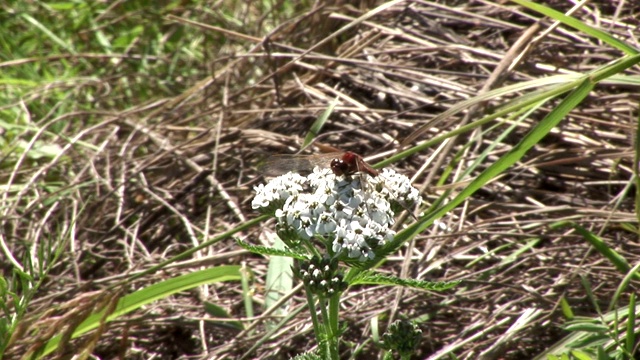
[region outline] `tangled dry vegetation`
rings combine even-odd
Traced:
[[[339,103],[314,144],[316,152],[337,147],[381,159],[401,147],[399,142],[455,104],[492,89],[558,73],[586,72],[622,55],[587,36],[535,16],[510,3],[473,1],[465,6],[451,2],[401,1],[361,18],[375,5],[321,5],[258,38],[239,29],[220,29],[171,17],[178,24],[221,34],[249,49],[210,62],[211,75],[179,96],[104,115],[102,122],[69,135],[72,144],[66,154],[74,160],[65,164],[66,193],[48,194],[35,186],[49,175],[48,165],[19,169],[16,178],[31,180],[24,192],[38,195],[24,211],[8,213],[3,230],[17,249],[19,241],[74,228],[73,242],[63,252],[64,264],[57,267],[28,312],[29,323],[45,326],[72,315],[103,288],[257,216],[250,206],[253,186],[264,180],[255,168],[267,155],[296,152],[314,120],[337,98]],[[637,88],[602,84],[521,162],[470,198],[464,205],[441,219],[443,225],[414,239],[410,246],[384,264],[380,271],[433,281],[463,280],[463,285],[441,294],[381,287],[353,287],[343,302],[347,340],[360,345],[369,338],[371,316],[423,318],[424,341],[416,358],[432,358],[451,350],[461,358],[488,359],[531,359],[567,334],[558,327],[565,321],[558,305],[566,298],[577,315],[597,316],[580,279],[586,278],[605,309],[623,275],[570,228],[549,226],[559,221],[574,221],[600,235],[631,262],[640,260],[637,235],[623,225],[636,222],[633,193],[626,187],[633,175],[633,147],[639,98]],[[235,359],[264,334],[262,318],[253,334],[204,322],[203,300],[216,303],[238,318],[244,318],[240,284],[225,283],[205,291],[193,291],[163,300],[123,321],[113,322],[99,338],[95,352],[108,359],[124,353],[129,358],[201,356]],[[429,202],[448,186],[437,182],[449,166],[459,172],[493,142],[496,146],[480,171],[515,145],[551,108],[545,107],[534,113],[507,138],[496,141],[498,130],[468,132],[392,165],[411,177]],[[255,300],[261,302],[268,259],[245,252],[230,238],[193,257],[129,284],[127,291],[204,266],[245,263],[255,273]],[[638,34],[636,9],[603,2],[578,9],[575,16],[631,42]],[[315,342],[305,310],[251,356],[283,358],[312,348]],[[485,115],[512,95],[475,105],[463,112],[433,124],[416,142],[442,135]],[[267,223],[236,235],[249,243],[262,244]],[[25,332],[14,348],[17,353],[38,341]],[[304,304],[302,292],[292,297],[291,310]],[[558,1],[553,8],[568,12],[568,2]],[[360,358],[376,354],[369,342]],[[42,313],[54,304],[59,307],[56,313]],[[78,146],[79,140],[94,146]]]

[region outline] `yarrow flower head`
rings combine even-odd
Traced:
[[[372,177],[366,174],[367,180],[363,185],[361,176],[351,175],[336,175],[328,169],[315,168],[311,174],[306,177],[293,173],[283,175],[255,188],[257,194],[252,203],[252,207],[264,213],[274,214],[277,220],[278,235],[290,246],[300,240],[318,239],[322,241],[331,256],[364,261],[374,259],[376,250],[393,239],[395,232],[390,228],[394,223],[394,211],[400,206],[411,206],[421,201],[418,190],[412,187],[408,178],[387,168],[378,176]]]

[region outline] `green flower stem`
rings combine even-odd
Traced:
[[[334,334],[332,334],[331,330],[328,323],[328,316],[327,310],[326,303],[323,297],[320,294],[318,297],[318,306],[321,313],[322,322],[323,322],[322,328],[324,329],[324,333],[325,337],[322,342],[324,345],[327,355],[333,353],[332,349],[332,345]],[[330,356],[331,359],[335,359],[331,354]]]
[[[338,319],[338,308],[333,309],[335,295],[329,298],[329,304],[323,296],[318,296],[319,300],[318,302],[322,315],[324,325],[323,327],[326,332],[326,337],[325,341],[327,353],[330,359],[337,360],[339,359],[339,354],[338,350],[339,342]],[[329,311],[327,311],[327,304],[329,307]],[[339,296],[338,298],[338,304],[339,302]]]
[[[320,352],[330,356],[329,359],[338,360],[338,342],[334,332],[330,328],[327,315],[326,306],[326,302],[319,295],[317,303],[322,315],[323,323],[322,325],[318,319],[316,303],[311,290],[308,286],[305,286],[305,293],[306,291],[308,305],[313,324],[314,332],[319,346],[325,348]],[[324,329],[324,333],[320,330]]]
[[[312,320],[313,324],[314,331],[318,344],[322,344],[323,339],[321,338],[322,334],[320,333],[321,325],[318,319],[315,306],[314,307],[315,301],[313,295],[309,286],[305,285],[305,294],[306,292],[308,306]]]
[[[336,293],[329,298],[329,307],[328,326],[330,330],[331,336],[330,341],[335,344],[331,347],[335,349],[335,355],[334,359],[338,359],[338,350],[340,333],[339,328],[339,311],[340,297],[340,293]]]

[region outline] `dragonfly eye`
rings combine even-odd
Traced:
[[[331,161],[331,165],[330,165],[332,170],[335,175],[339,176],[343,175],[348,174],[349,170],[349,168],[348,164],[344,161],[336,158]]]

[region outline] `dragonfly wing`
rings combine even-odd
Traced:
[[[258,171],[263,174],[269,176],[278,176],[292,171],[295,172],[307,172],[312,170],[313,166],[308,159],[302,157],[284,156],[273,156],[259,166]]]
[[[296,172],[310,172],[317,166],[324,168],[329,168],[332,159],[340,157],[341,153],[327,153],[329,154],[311,155],[276,155],[270,156],[258,167],[258,171],[263,174],[269,176],[277,176],[291,171]]]

